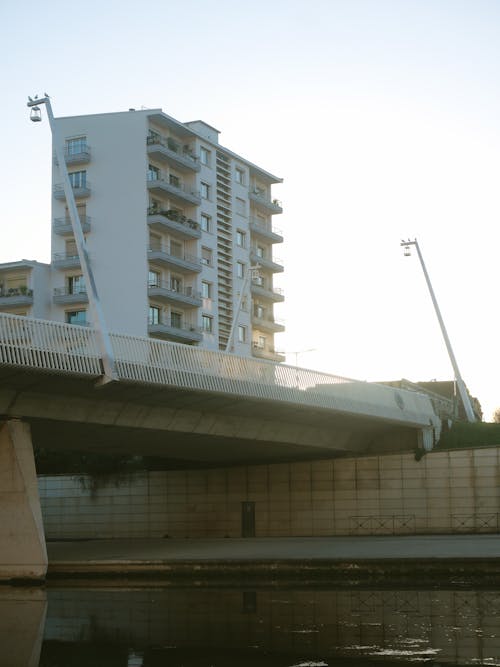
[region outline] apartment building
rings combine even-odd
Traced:
[[[58,118],[56,123],[65,143],[65,157],[84,235],[109,330],[163,339],[277,361],[285,360],[275,349],[274,336],[285,328],[274,316],[275,304],[284,300],[283,294],[274,284],[274,275],[283,271],[283,264],[274,256],[274,246],[284,239],[272,224],[273,216],[282,212],[281,203],[273,197],[272,186],[282,180],[219,144],[219,131],[202,121],[181,123],[159,110],[147,110]],[[15,290],[25,286],[29,293],[0,296],[0,309],[75,324],[92,324],[87,293],[73,236],[59,168],[54,159],[52,186],[52,260],[49,267],[26,261],[0,265],[0,284]]]

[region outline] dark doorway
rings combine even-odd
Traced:
[[[243,501],[242,504],[242,537],[255,537],[255,502],[251,501]]]

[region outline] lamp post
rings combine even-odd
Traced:
[[[299,370],[298,361],[299,355],[311,352],[315,352],[317,348],[307,348],[309,349],[304,349],[293,351],[288,352],[287,354],[293,354],[295,357],[295,362],[294,366],[295,366],[296,383],[297,389],[299,386],[299,379],[298,368]]]
[[[259,275],[259,271],[261,266],[258,264],[247,268],[242,287],[240,291],[237,306],[232,321],[231,327],[226,346],[225,352],[230,352],[234,350],[234,344],[233,340],[237,317],[241,309],[242,304],[250,279],[256,279]]]
[[[401,241],[400,245],[405,248],[404,253],[405,256],[411,256],[411,251],[410,246],[415,246],[421,266],[435,310],[451,363],[453,368],[458,389],[464,408],[468,422],[475,422],[476,420],[472,407],[469,395],[466,388],[460,373],[456,359],[443,320],[429,277],[417,240],[413,240]]]
[[[66,165],[63,143],[60,138],[53,114],[49,96],[45,94],[43,98],[28,98],[27,106],[31,109],[30,117],[32,121],[37,122],[41,121],[41,114],[40,105],[45,105],[53,140],[53,144],[59,168],[63,181],[64,192],[78,255],[82,271],[87,287],[90,306],[93,312],[93,318],[96,324],[97,340],[102,360],[104,373],[100,380],[101,385],[118,379],[115,367],[114,355],[104,315],[98,294],[97,287],[86,246],[73,191]]]

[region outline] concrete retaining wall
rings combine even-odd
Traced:
[[[254,502],[256,536],[303,536],[480,532],[498,532],[500,507],[500,446],[428,454],[418,462],[409,454],[242,467],[225,469],[139,473],[120,478],[115,481],[101,479],[96,487],[89,477],[45,476],[38,478],[45,529],[47,538],[90,537],[237,537],[242,535],[242,502]]]

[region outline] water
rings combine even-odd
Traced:
[[[0,667],[7,667],[180,667],[299,667],[364,667],[380,665],[500,665],[500,590],[379,590],[353,589],[333,590],[266,588],[255,590],[199,586],[175,587],[171,585],[114,587],[75,582],[71,585],[51,585],[44,589],[0,587]]]

